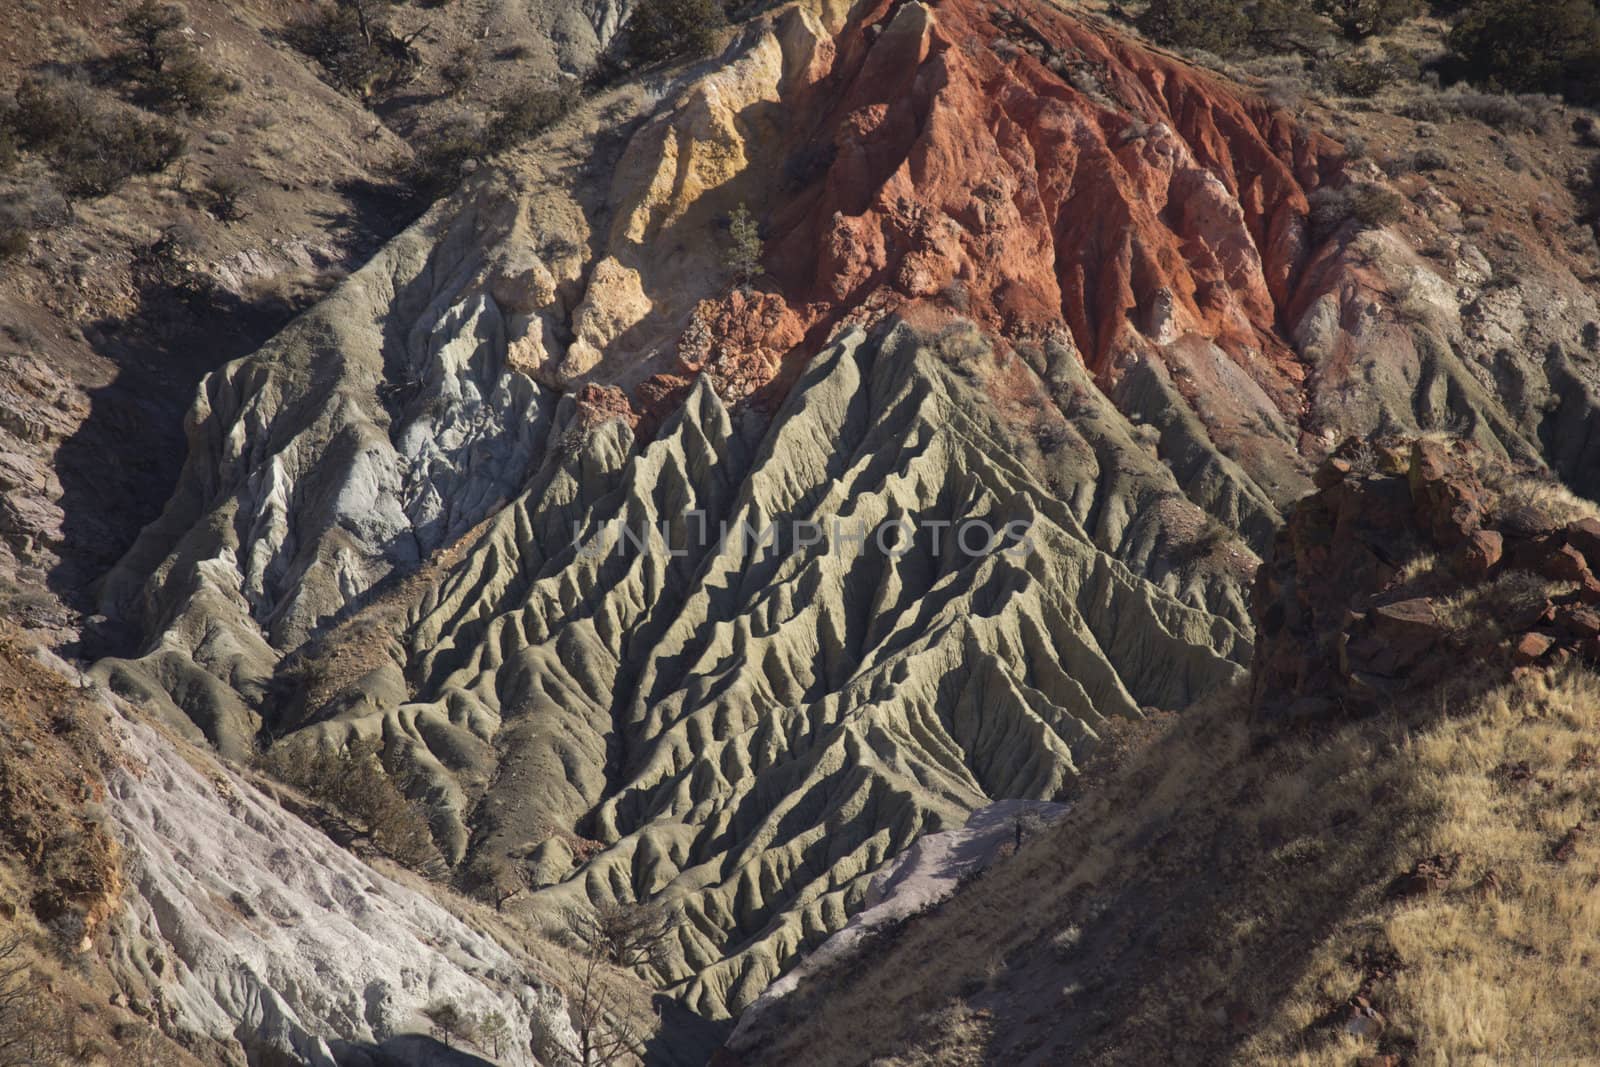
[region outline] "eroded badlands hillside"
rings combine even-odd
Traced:
[[[881,930],[871,950],[841,961],[733,1037],[727,1063],[1057,1064],[1204,1063],[1372,1065],[1514,1061],[1531,1045],[1558,1062],[1592,1059],[1595,850],[1589,825],[1600,790],[1594,750],[1600,653],[1600,520],[1593,505],[1462,444],[1431,437],[1350,444],[1318,471],[1318,484],[1273,546],[1254,593],[1261,630],[1249,687],[1219,692],[1184,714],[1148,748],[1131,747],[1102,765],[1067,817],[940,904]]]
[[[363,81],[306,53],[300,29],[352,6],[281,0],[170,0],[48,4],[30,0],[0,2],[0,318],[0,607],[60,645],[75,644],[79,617],[95,614],[93,585],[121,556],[170,495],[186,449],[181,420],[203,375],[253,351],[401,230],[433,196],[412,181],[440,130],[586,71],[632,7],[624,0],[485,0],[368,4],[381,64]],[[176,5],[176,22],[148,37],[153,54],[195,74],[204,98],[161,99],[131,71],[129,19],[151,8],[158,28]],[[137,130],[173,138],[159,159],[144,158],[124,139]]]
[[[1111,720],[1183,708],[1241,678],[1255,637],[1246,592],[1273,532],[1332,446],[1348,436],[1450,429],[1492,455],[1591,487],[1596,364],[1585,340],[1600,312],[1565,251],[1528,250],[1527,270],[1500,272],[1439,188],[1408,190],[1388,224],[1312,207],[1390,186],[1382,173],[1258,94],[1045,3],[804,1],[744,22],[715,60],[598,95],[538,141],[479,172],[258,352],[206,377],[187,423],[190,451],[176,494],[102,586],[102,611],[128,635],[127,655],[100,662],[95,675],[171,727],[242,761],[264,740],[281,754],[375,738],[421,804],[452,876],[474,892],[525,879],[535,890],[515,908],[662,899],[685,916],[655,977],[696,1014],[726,1019],[861,907],[872,873],[915,840],[998,798],[1053,799]],[[888,553],[876,539],[780,537],[773,549],[697,536],[701,526],[843,522],[907,522],[923,530],[909,554]],[[970,553],[927,532],[972,520],[1029,526],[1032,552]],[[726,267],[727,221],[742,204],[761,221],[764,271],[741,288]]]

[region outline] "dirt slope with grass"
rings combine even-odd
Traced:
[[[787,1032],[725,1051],[723,1063],[1007,1064],[1197,1062],[1366,1064],[1504,1062],[1535,1050],[1555,1061],[1585,1062],[1593,1054],[1596,930],[1592,889],[1600,864],[1589,834],[1600,799],[1595,743],[1600,697],[1591,561],[1600,564],[1594,508],[1465,451],[1426,441],[1358,474],[1335,462],[1321,477],[1328,487],[1296,509],[1257,586],[1257,612],[1328,640],[1261,639],[1250,686],[1217,693],[1077,796],[1072,814],[940,905],[910,919],[868,952],[838,963],[783,1001]],[[1382,648],[1361,649],[1368,627],[1395,623]],[[1477,547],[1502,537],[1511,552],[1486,562]],[[1314,703],[1296,689],[1294,678],[1316,682]]]
[[[40,647],[8,621],[0,621],[0,1049],[15,1062],[196,1066],[209,1049],[184,1049],[165,1036],[154,1018],[129,1010],[127,996],[94,946],[106,944],[120,920],[126,888],[125,853],[110,814],[106,778],[119,764],[108,711],[95,699],[39,660]]]

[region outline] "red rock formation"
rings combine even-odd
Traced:
[[[1500,491],[1478,473],[1481,466],[1503,483],[1506,473],[1464,444],[1422,439],[1407,449],[1379,446],[1365,473],[1348,457],[1366,447],[1349,442],[1318,471],[1319,491],[1297,504],[1259,572],[1252,601],[1258,636],[1252,671],[1257,706],[1306,717],[1339,707],[1361,710],[1408,687],[1436,682],[1463,664],[1504,662],[1521,667],[1573,654],[1600,663],[1600,578],[1600,521],[1588,517],[1570,523],[1530,521],[1528,515],[1507,516]],[[1489,605],[1495,616],[1478,632],[1463,632],[1442,619],[1436,605],[1443,597],[1466,598],[1511,570],[1527,572],[1551,583],[1549,599]],[[1404,564],[1433,555],[1440,563],[1405,581]]]
[[[587,431],[611,419],[621,419],[631,428],[637,428],[641,417],[634,409],[627,396],[620,388],[589,383],[582,386],[575,397],[578,408],[575,424],[580,430]]]
[[[677,372],[685,377],[704,372],[723,399],[734,403],[749,397],[774,379],[785,354],[795,349],[805,336],[801,321],[779,294],[748,292],[737,289],[719,299],[700,302],[679,342]]]
[[[1305,224],[1308,193],[1334,175],[1342,162],[1332,141],[1300,129],[1262,101],[1245,98],[1205,73],[1037,2],[1005,6],[961,0],[932,4],[880,0],[866,6],[838,40],[832,74],[799,94],[790,106],[817,116],[789,149],[789,172],[802,186],[774,214],[766,261],[793,306],[806,308],[811,324],[894,311],[925,301],[949,305],[1012,339],[1035,337],[1066,324],[1087,365],[1108,385],[1131,355],[1163,344],[1163,359],[1187,363],[1183,389],[1200,393],[1220,385],[1205,346],[1174,344],[1187,336],[1215,341],[1291,419],[1299,414],[1304,373],[1281,333],[1311,255]]]
[[[638,433],[645,438],[653,437],[663,420],[683,403],[693,385],[692,379],[678,374],[658,374],[644,380],[635,390],[635,401],[642,414]]]

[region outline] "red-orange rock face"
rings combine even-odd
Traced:
[[[1205,74],[1040,4],[1020,5],[1021,18],[973,0],[949,0],[931,5],[878,0],[840,35],[832,74],[798,94],[792,106],[814,116],[790,151],[787,173],[799,188],[773,218],[767,261],[792,306],[807,308],[810,324],[880,314],[923,302],[947,305],[1011,339],[1036,337],[1065,324],[1088,367],[1108,386],[1134,356],[1160,346],[1169,364],[1188,362],[1181,388],[1198,393],[1220,384],[1208,346],[1178,344],[1186,337],[1214,341],[1289,419],[1299,414],[1304,373],[1282,332],[1311,256],[1305,221],[1309,194],[1342,165],[1335,145]]]
[[[620,388],[589,383],[583,386],[578,392],[576,398],[578,409],[576,421],[579,429],[588,430],[612,419],[620,419],[633,429],[639,424],[639,415],[634,409],[627,396]]]
[[[774,380],[783,356],[800,343],[805,333],[801,321],[780,295],[736,290],[719,299],[702,301],[696,308],[689,325],[678,342],[678,370],[683,376],[704,373],[724,400],[739,402]]]

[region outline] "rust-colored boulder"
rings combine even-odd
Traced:
[[[1326,489],[1343,482],[1352,470],[1352,463],[1347,459],[1338,455],[1330,457],[1321,464],[1316,471],[1313,478],[1314,484],[1320,489]]]
[[[1481,526],[1484,508],[1484,491],[1476,474],[1454,454],[1451,447],[1438,440],[1423,438],[1413,444],[1408,481],[1417,522],[1441,548],[1453,549],[1467,541]]]
[[[1553,614],[1552,623],[1570,637],[1576,639],[1592,638],[1600,635],[1600,609],[1580,604],[1558,606]]]
[[[1540,563],[1536,571],[1541,575],[1554,581],[1586,583],[1593,577],[1584,555],[1570,543],[1554,549]]]
[[[1403,899],[1447,891],[1459,869],[1462,857],[1460,853],[1434,855],[1420,860],[1409,870],[1393,880],[1386,890],[1386,895],[1394,899]]]
[[[1591,571],[1600,568],[1600,519],[1587,517],[1569,524],[1566,531],[1566,543],[1580,552],[1585,558]]]
[[[1442,629],[1432,599],[1424,597],[1410,599],[1372,608],[1369,618],[1377,635],[1387,640],[1430,647],[1441,635]]]
[[[1415,669],[1428,657],[1437,651],[1447,635],[1446,627],[1439,621],[1431,599],[1414,598],[1373,608],[1347,631],[1351,635],[1346,645],[1342,664],[1345,673],[1393,677]]]
[[[1258,573],[1251,606],[1258,637],[1252,668],[1252,705],[1286,725],[1323,709],[1359,714],[1376,712],[1408,690],[1439,683],[1465,666],[1505,664],[1507,656],[1519,667],[1555,668],[1571,657],[1600,663],[1600,583],[1582,549],[1600,547],[1600,522],[1584,520],[1564,528],[1521,523],[1494,487],[1515,476],[1465,442],[1425,438],[1410,443],[1403,475],[1385,475],[1383,463],[1367,462],[1375,450],[1391,456],[1401,451],[1394,443],[1346,441],[1323,463],[1317,482],[1323,487],[1294,506]],[[1449,599],[1506,571],[1524,571],[1578,587],[1548,599],[1502,598],[1493,624],[1472,632],[1440,622],[1430,597],[1407,596],[1407,588]]]
[[[1536,631],[1531,631],[1520,636],[1513,645],[1513,663],[1519,666],[1525,666],[1536,662],[1546,655],[1556,643],[1554,637],[1548,634]]]
[[[679,341],[677,372],[686,377],[704,373],[723,400],[737,402],[751,396],[776,377],[785,355],[798,345],[806,332],[799,318],[779,294],[737,289],[718,299],[701,301]]]
[[[1486,579],[1495,569],[1502,559],[1504,551],[1504,539],[1502,534],[1495,530],[1481,529],[1471,534],[1467,541],[1460,549],[1456,561],[1456,572],[1466,582],[1477,582]]]

